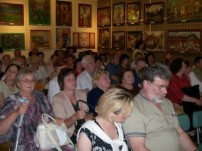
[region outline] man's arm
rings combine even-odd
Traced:
[[[146,148],[145,143],[145,138],[143,137],[128,137],[128,139],[130,146],[132,150],[133,151],[150,151],[150,150]]]
[[[190,138],[187,134],[187,132],[186,134],[180,126],[178,129],[178,131],[180,139],[180,144],[184,151],[193,151],[198,147],[195,146]]]

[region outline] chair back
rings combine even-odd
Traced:
[[[188,115],[184,113],[178,115],[178,120],[180,125],[185,132],[187,132],[190,128],[190,120]]]
[[[202,128],[202,111],[195,111],[193,114],[193,120],[192,118],[193,122],[193,127],[196,128],[197,136],[197,143],[200,144],[200,128]]]

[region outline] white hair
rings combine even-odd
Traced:
[[[87,55],[83,56],[83,57],[81,62],[83,67],[84,67],[85,69],[86,65],[88,65],[88,61],[91,57],[92,58],[94,57],[91,55]]]

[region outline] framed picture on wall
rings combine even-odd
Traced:
[[[134,49],[135,47],[136,42],[141,39],[143,39],[143,36],[142,31],[129,31],[128,33],[127,31],[126,38],[126,47],[130,50]]]
[[[66,48],[70,46],[71,46],[71,29],[69,28],[57,28],[56,31],[56,48],[59,49]]]
[[[125,32],[123,31],[114,31],[112,34],[112,47],[118,49],[124,49],[125,47]]]
[[[167,44],[167,50],[170,51],[187,52],[197,53],[200,52],[201,48],[201,31],[168,31]]]
[[[73,35],[73,45],[77,47],[78,48],[95,48],[95,33],[83,32],[74,32]]]
[[[143,37],[146,44],[146,50],[151,51],[164,51],[164,31],[144,31],[143,33]]]
[[[92,12],[91,8],[92,10],[91,6],[92,7],[91,5],[83,4],[79,4],[78,7],[78,12],[79,10],[78,15],[79,13],[78,18],[79,16],[78,21],[78,26],[81,27],[91,27],[92,25]]]
[[[13,50],[17,48],[18,48],[22,50],[23,49],[25,49],[25,38],[24,33],[0,33],[0,46],[5,50]]]
[[[106,7],[104,8],[99,8],[97,12],[97,21],[98,27],[110,26],[111,24],[111,12],[110,7]]]
[[[50,25],[51,21],[50,16],[50,0],[29,0],[29,24],[32,25]]]
[[[144,22],[147,23],[154,23],[163,22],[164,20],[164,3],[162,2],[158,2],[160,3],[156,3],[146,4],[144,6]]]
[[[189,1],[185,0],[178,0],[176,1],[172,0],[168,0],[167,9],[167,21],[170,22],[182,22],[197,21],[201,21],[202,19],[202,1],[200,0],[193,0]]]
[[[125,3],[116,3],[118,4],[113,4],[113,25],[117,26],[122,25],[124,25],[125,21]]]
[[[35,48],[35,47],[43,49],[50,49],[51,47],[51,35],[50,30],[31,30],[30,32],[31,48]]]
[[[127,4],[127,24],[130,25],[136,24],[140,22],[140,12],[141,8],[140,6],[140,2],[134,2],[136,3],[131,3]]]
[[[72,2],[62,1],[57,0],[56,3],[56,26],[72,26]]]
[[[21,4],[16,4],[4,3],[0,3],[0,25],[24,25],[24,12],[23,5]]]
[[[101,48],[109,48],[110,46],[110,28],[102,28],[98,30],[98,47]]]

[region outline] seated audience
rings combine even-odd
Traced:
[[[80,58],[79,58],[75,60],[74,65],[75,65],[74,68],[76,76],[77,77],[82,73],[84,69],[82,65],[81,60]]]
[[[0,108],[4,105],[5,101],[5,98],[9,96],[18,92],[18,88],[16,84],[15,79],[17,74],[20,69],[20,67],[15,64],[10,64],[6,69],[4,77],[5,79],[0,81]]]
[[[148,66],[150,66],[155,63],[155,56],[153,52],[150,52],[146,54],[145,59],[146,62]]]
[[[106,90],[110,88],[111,83],[108,72],[106,71],[100,70],[96,72],[94,76],[92,81],[93,83],[94,88],[90,91],[89,92],[87,96],[87,101],[90,106],[89,111],[91,114],[92,112],[95,117],[98,114],[95,112],[95,108],[100,97]]]
[[[2,64],[3,64],[1,60],[0,61],[0,80],[1,80],[4,74],[4,72],[2,70]]]
[[[77,80],[76,82],[76,77],[73,70],[74,69],[62,68],[58,75],[58,81],[61,91],[53,97],[52,107],[56,118],[63,120],[66,125],[68,129],[68,135],[74,144],[75,142],[76,144],[76,136],[77,132],[80,127],[84,122],[84,121],[94,117],[90,114],[88,114],[88,109],[89,111],[87,104],[80,101],[79,100],[85,101],[86,103],[87,99],[87,96],[85,91],[81,90],[76,90]]]
[[[87,121],[80,129],[78,135],[77,133],[78,147],[78,151],[88,151],[97,150],[101,151],[105,150],[110,151],[128,151],[128,148],[126,142],[125,142],[121,123],[125,121],[128,116],[130,116],[133,105],[133,102],[132,97],[129,93],[124,91],[124,90],[116,88],[113,88],[108,90],[99,98],[98,104],[96,108],[96,113],[97,111],[98,115],[95,119],[96,120]]]
[[[128,62],[129,64],[129,56],[126,54],[122,54],[120,57],[120,62],[119,60],[120,68],[120,75],[121,73],[122,72],[123,72],[128,69],[129,69]]]
[[[4,54],[2,58],[3,65],[2,66],[2,70],[5,74],[5,71],[9,64],[11,64],[11,56],[8,54]]]
[[[131,150],[136,151],[178,151],[182,150],[187,151],[193,151],[197,149],[187,134],[183,130],[179,125],[178,119],[171,102],[165,98],[167,92],[166,88],[167,88],[169,84],[169,80],[171,79],[172,75],[168,68],[164,64],[157,63],[150,66],[141,71],[142,87],[138,95],[135,96],[133,110],[131,116],[127,118],[123,125],[125,136],[130,144]]]

